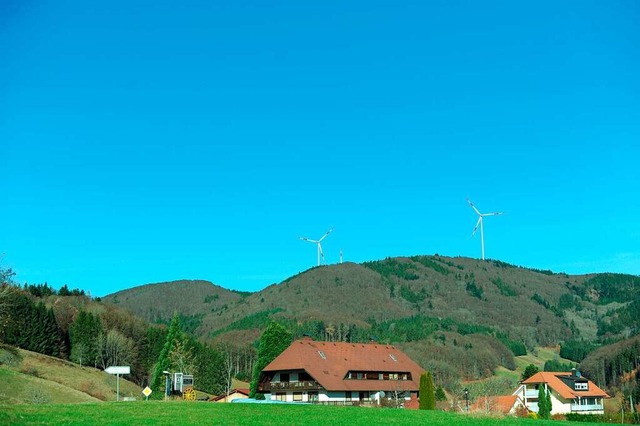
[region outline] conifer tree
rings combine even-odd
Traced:
[[[539,369],[533,364],[529,364],[525,369],[522,374],[521,376],[521,380],[525,380],[531,377],[539,372]]]
[[[175,312],[168,331],[165,343],[160,354],[154,370],[151,382],[152,383],[151,388],[154,391],[152,395],[156,398],[161,398],[164,394],[165,390],[164,386],[165,382],[164,371],[171,371],[170,355],[176,343],[183,340],[183,333],[181,329],[179,316]]]
[[[258,383],[261,371],[290,345],[292,341],[292,334],[285,328],[276,322],[272,322],[267,326],[260,339],[257,355],[257,360],[254,366],[251,384],[250,385],[250,398],[258,398],[263,396],[257,393]]]
[[[426,372],[421,375],[420,380],[419,397],[419,409],[424,410],[435,410],[435,392],[431,374],[430,372]]]
[[[427,374],[427,395],[426,393],[427,401],[427,410],[434,410],[435,408],[435,390],[433,382],[431,373],[427,371],[426,376]]]
[[[71,358],[74,362],[78,362],[82,365],[96,364],[98,354],[97,349],[97,340],[98,336],[102,331],[102,326],[99,317],[95,316],[91,313],[84,310],[81,310],[76,317],[69,330],[69,334],[71,343]]]
[[[538,416],[543,419],[548,419],[550,416],[551,407],[550,404],[550,397],[547,396],[548,392],[545,392],[545,387],[541,384],[538,390]]]

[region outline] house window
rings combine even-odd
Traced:
[[[391,354],[389,354],[389,357],[395,362],[397,362],[397,357],[396,359],[395,355]]]
[[[308,392],[308,398],[309,402],[317,402],[319,399],[319,395],[317,391],[312,391]]]
[[[574,389],[577,390],[588,390],[588,383],[586,382],[575,382],[575,386]]]
[[[369,392],[359,392],[359,398],[361,401],[365,401],[369,400],[370,397]]]
[[[280,382],[288,382],[290,381],[290,377],[289,373],[280,373]]]
[[[275,395],[275,400],[282,401],[286,401],[286,393],[281,392],[277,392]]]
[[[323,359],[327,359],[327,358],[324,352],[322,351],[318,351],[319,356]]]
[[[299,372],[298,375],[298,381],[302,381],[300,382],[307,381],[311,381],[313,380],[311,376],[306,372]]]
[[[357,379],[363,379],[363,373],[359,372],[357,374]]]
[[[293,392],[293,401],[302,401],[302,392]]]
[[[350,391],[346,391],[345,393],[345,397],[346,401],[351,401],[352,399],[352,392]]]

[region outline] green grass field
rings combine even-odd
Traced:
[[[425,425],[438,426],[475,425],[479,426],[498,425],[504,426],[535,425],[569,425],[578,423],[511,418],[497,418],[432,411],[421,411],[351,407],[240,404],[223,404],[199,402],[186,402],[140,401],[138,402],[122,402],[73,404],[13,405],[0,406],[0,424],[50,424],[83,425],[95,424],[106,425],[174,425],[179,424],[252,425],[333,425]]]

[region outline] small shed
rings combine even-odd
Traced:
[[[222,403],[226,402],[230,402],[235,399],[245,399],[249,397],[250,389],[232,389],[228,394],[224,394],[219,396],[214,397],[209,401]]]

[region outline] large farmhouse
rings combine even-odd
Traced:
[[[609,395],[574,369],[572,372],[540,372],[521,382],[520,387],[513,393],[522,399],[529,410],[538,412],[538,393],[541,386],[545,390],[549,390],[552,404],[551,414],[581,413],[586,414],[604,414],[603,400],[610,397]]]
[[[412,393],[416,395],[419,389],[420,376],[424,370],[404,353],[391,345],[372,343],[321,342],[306,338],[294,342],[272,362],[264,368],[261,374],[258,389],[268,399],[296,402],[309,402],[325,404],[343,404],[348,405],[375,401],[384,395],[396,398],[409,399]]]

